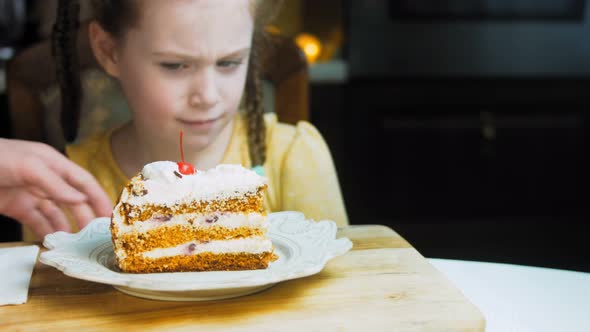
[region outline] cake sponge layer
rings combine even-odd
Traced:
[[[115,250],[122,250],[126,255],[137,254],[159,248],[173,247],[190,241],[205,242],[217,240],[226,240],[239,238],[258,237],[262,237],[266,232],[265,228],[242,227],[231,229],[223,227],[196,228],[184,225],[173,225],[175,226],[158,227],[146,232],[140,233],[133,232],[120,235],[114,241]]]
[[[165,205],[154,205],[150,204],[142,205],[134,205],[120,201],[115,208],[115,212],[114,218],[120,218],[127,224],[149,220],[154,217],[163,216],[195,213],[206,214],[221,212],[261,213],[264,211],[262,189],[255,194],[249,195],[244,195],[243,197],[224,200],[200,201],[169,206]]]
[[[153,259],[142,256],[130,256],[121,260],[117,259],[119,267],[126,272],[135,273],[168,272],[212,271],[217,271],[265,269],[273,261],[278,257],[271,252],[266,252],[257,254],[249,253],[228,253],[218,254],[206,252],[195,255],[175,256],[162,257]]]

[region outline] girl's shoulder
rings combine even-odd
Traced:
[[[321,134],[315,126],[306,121],[299,121],[296,125],[283,123],[278,121],[276,114],[272,113],[265,114],[267,153],[268,157],[275,159],[275,161],[284,160],[288,154],[293,154],[302,155],[309,154],[313,155],[318,154],[329,154],[329,150]]]
[[[315,126],[306,121],[299,121],[296,125],[279,122],[279,121],[275,113],[268,113],[264,116],[266,128],[267,142],[269,144],[287,143],[297,140],[319,140],[323,141],[323,137]]]

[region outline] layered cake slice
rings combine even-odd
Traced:
[[[135,273],[195,271],[265,269],[275,257],[271,240],[266,237],[268,225],[263,205],[263,196],[267,186],[266,178],[238,165],[220,165],[207,171],[183,172],[181,163],[160,161],[145,165],[142,171],[131,179],[124,189],[114,209],[111,224],[111,234],[118,266],[122,271]]]

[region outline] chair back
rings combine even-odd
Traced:
[[[295,124],[299,121],[309,121],[309,87],[308,64],[305,55],[292,38],[271,34],[270,39],[270,47],[266,58],[263,62],[263,77],[272,83],[274,90],[274,109],[280,121],[286,123]]]

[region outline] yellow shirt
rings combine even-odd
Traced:
[[[348,225],[348,221],[336,173],[329,150],[321,135],[314,126],[307,122],[300,122],[295,126],[278,122],[275,114],[265,114],[267,149],[267,158],[264,167],[265,176],[269,179],[269,186],[265,198],[265,206],[269,212],[282,211],[301,211],[308,218],[316,220],[333,220],[340,226]],[[110,141],[114,128],[91,136],[76,145],[70,145],[65,148],[69,158],[93,174],[114,203],[129,180],[113,158]],[[248,168],[252,167],[248,151],[247,132],[241,116],[237,116],[230,141],[221,163],[230,164],[240,164]],[[32,240],[30,232],[25,232],[25,240]],[[78,227],[72,226],[76,232]]]

